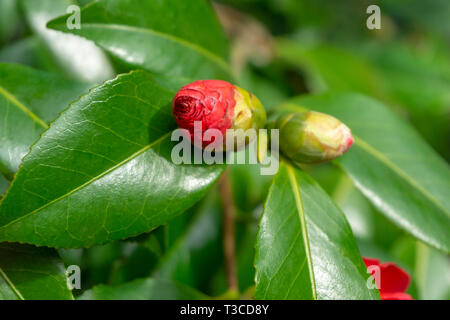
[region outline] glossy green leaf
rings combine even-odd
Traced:
[[[99,285],[90,290],[87,291],[77,299],[81,300],[201,300],[208,299],[208,297],[191,288],[165,280],[158,280],[150,278],[146,279],[141,279],[117,286],[113,286]]]
[[[367,288],[366,283],[368,275],[349,225],[343,214],[314,180],[305,173],[286,164],[282,163],[270,189],[258,230],[255,261],[256,271],[256,280],[255,299],[378,299],[378,292]]]
[[[227,62],[227,44],[223,33],[210,4],[205,0],[169,0],[157,1],[101,0],[88,5],[81,11],[82,21],[80,29],[68,30],[66,24],[67,15],[49,22],[48,27],[61,31],[75,34],[91,40],[114,56],[131,65],[142,67],[151,71],[166,74],[194,78],[226,78],[230,76],[230,72]]]
[[[175,92],[183,83],[166,78],[158,80],[146,71],[137,71],[119,76],[94,89],[74,103],[55,120],[25,158],[7,195],[2,201],[0,207],[0,241],[17,241],[55,247],[73,247],[90,246],[128,237],[152,230],[189,208],[202,197],[223,171],[223,166],[176,165],[171,162],[171,151],[175,143],[170,141],[171,131],[176,126],[171,111],[171,102]]]
[[[73,299],[72,292],[68,289],[64,265],[54,250],[46,248],[38,248],[26,245],[10,244],[0,244],[0,300],[19,300],[38,299],[43,300],[47,299],[56,300],[60,300]]]
[[[46,26],[47,22],[56,17],[65,14],[70,6],[77,3],[71,0],[42,0],[38,1],[30,0],[20,0],[28,24],[34,33],[42,40],[46,47],[48,52],[54,57],[61,71],[70,76],[81,80],[96,83],[109,79],[114,75],[114,71],[105,53],[93,43],[82,38],[48,29]],[[67,28],[66,20],[64,20],[64,24]]]
[[[447,194],[450,189],[450,171],[448,165],[422,139],[411,127],[381,103],[362,95],[342,93],[305,97],[292,100],[280,108],[292,111],[301,108],[308,108],[335,116],[351,128],[355,141],[351,149],[336,161],[353,180],[355,184],[376,207],[398,226],[425,242],[446,252],[450,252],[450,199]]]
[[[29,151],[30,145],[38,139],[42,131],[48,127],[48,123],[56,117],[60,111],[67,107],[69,103],[77,98],[89,88],[88,84],[64,79],[56,75],[13,64],[6,64],[0,63],[0,172],[10,179],[17,170],[22,158]]]

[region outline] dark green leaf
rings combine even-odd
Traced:
[[[170,140],[171,131],[175,126],[170,106],[175,90],[182,86],[179,82],[166,79],[157,80],[146,71],[136,71],[116,78],[94,89],[74,103],[55,120],[25,158],[12,186],[0,206],[0,241],[16,241],[56,247],[72,247],[89,246],[128,237],[149,231],[184,211],[201,198],[223,170],[223,166],[174,165],[171,160],[171,151],[174,144]]]
[[[450,35],[450,25],[447,23],[442,23],[442,21],[447,21],[449,16],[450,8],[450,3],[445,0],[436,0],[428,3],[418,0],[413,0],[408,2],[408,5],[402,5],[402,2],[396,1],[384,1],[383,6],[386,11],[391,15],[402,21],[402,25],[409,26],[415,30],[424,28],[426,30],[436,34],[440,34],[447,39]]]
[[[50,299],[57,300],[73,299],[72,292],[68,289],[64,266],[62,262],[57,255],[54,250],[46,248],[38,248],[26,245],[10,244],[0,244],[0,300]]]
[[[255,251],[255,242],[257,230],[257,222],[253,222],[237,223],[235,232],[236,236],[236,270],[239,289],[240,293],[244,294],[243,298],[249,298],[253,296],[245,296],[245,294],[250,287],[254,289],[255,273],[254,261]],[[212,292],[211,295],[216,296],[227,297],[226,295],[233,292],[228,291],[227,277],[224,266],[223,266],[214,277],[212,280],[211,287]]]
[[[1,173],[0,176],[0,201],[1,199],[8,188],[9,186],[9,182]]]
[[[83,268],[82,263],[83,253],[84,249],[58,249],[57,251],[63,262],[66,266],[73,265],[77,265]]]
[[[265,109],[269,112],[280,103],[284,101],[289,95],[286,88],[282,85],[285,85],[278,79],[267,79],[264,77],[257,74],[256,72],[249,68],[246,68],[242,73],[239,80],[239,85],[247,90],[251,92],[259,98],[263,103]]]
[[[292,111],[301,108],[308,108],[333,115],[350,127],[356,142],[345,155],[336,161],[346,171],[366,197],[383,213],[397,225],[414,236],[435,247],[450,252],[450,219],[449,215],[450,201],[448,194],[450,187],[450,171],[448,166],[421,138],[411,127],[381,103],[362,95],[341,93],[299,98],[287,103],[282,109]]]
[[[108,280],[108,284],[120,284],[140,278],[149,277],[154,269],[158,262],[158,256],[146,247],[137,243],[130,242],[126,241],[121,243],[121,247],[122,255],[120,259],[116,260],[112,266],[111,273]]]
[[[120,242],[116,241],[103,245],[99,245],[84,249],[74,249],[82,252],[80,267],[83,271],[81,289],[86,289],[102,283],[108,283],[111,278],[113,269],[116,265],[115,261],[120,261],[122,253]]]
[[[142,67],[155,72],[192,78],[226,78],[230,76],[230,70],[227,63],[227,44],[223,33],[215,15],[209,3],[204,0],[174,0],[152,1],[101,0],[88,5],[81,11],[82,21],[80,29],[68,30],[66,24],[67,16],[58,18],[47,24],[50,28],[65,32],[70,32],[91,40],[118,58],[129,64]]]
[[[0,45],[10,40],[17,34],[18,29],[20,30],[21,25],[20,24],[20,20],[17,3],[17,0],[0,0]]]
[[[208,299],[208,297],[190,288],[165,280],[157,280],[149,278],[147,279],[141,279],[117,286],[112,286],[100,285],[84,293],[78,300],[199,300]]]
[[[307,79],[306,79],[309,90],[313,92],[323,92],[329,90],[352,90],[379,97],[384,94],[384,83],[382,79],[375,68],[368,63],[365,59],[339,48],[327,45],[321,45],[310,47],[301,45],[295,42],[283,39],[278,42],[278,53],[279,57],[306,72]]]
[[[418,48],[412,48],[403,42],[387,43],[382,46],[373,45],[362,46],[361,55],[367,55],[371,62],[382,75],[387,91],[386,97],[382,97],[385,102],[404,107],[410,116],[411,122],[435,149],[448,160],[450,159],[450,151],[448,147],[448,138],[450,134],[450,128],[448,118],[450,111],[450,96],[448,88],[450,87],[450,72],[449,51],[444,44],[427,38],[423,45]]]
[[[222,232],[221,221],[221,207],[215,192],[210,192],[204,202],[197,208],[192,217],[188,222],[173,244],[162,258],[154,274],[155,277],[173,280],[183,284],[197,288],[204,288],[206,283],[218,269],[222,260],[222,245],[221,236]],[[168,224],[168,228],[170,229],[176,220]]]
[[[261,205],[267,194],[271,182],[272,176],[266,175],[261,175],[261,168],[259,165],[249,164],[235,164],[229,167],[232,181],[233,193],[235,205],[241,214],[251,219],[251,214],[256,207]],[[250,148],[247,148],[245,152],[248,153]]]
[[[31,144],[37,140],[41,132],[48,127],[47,124],[57,116],[59,112],[65,108],[90,86],[84,83],[66,80],[58,76],[19,65],[0,63],[0,172],[10,179],[18,168],[22,158],[29,150]]]
[[[255,264],[256,268],[256,280],[255,299],[378,299],[378,291],[367,289],[366,282],[369,276],[362,260],[350,227],[343,214],[320,187],[304,172],[282,163],[270,189],[265,205],[257,236]]]

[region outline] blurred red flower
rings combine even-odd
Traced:
[[[379,268],[380,275],[379,278],[379,288],[380,292],[381,300],[414,300],[411,296],[405,292],[409,285],[410,281],[410,277],[407,272],[402,269],[395,264],[390,262],[384,263],[380,263],[378,259],[366,258],[362,257],[364,262],[368,268],[374,266]],[[377,282],[377,280],[374,274],[372,275]]]

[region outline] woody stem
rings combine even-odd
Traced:
[[[225,264],[225,268],[228,286],[229,290],[238,292],[238,284],[236,272],[235,236],[234,234],[235,222],[235,207],[233,198],[231,182],[228,168],[221,177],[219,183],[219,188],[221,196],[223,208],[223,241]]]

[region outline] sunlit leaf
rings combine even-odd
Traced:
[[[69,103],[76,99],[89,88],[88,84],[65,79],[58,76],[19,65],[0,63],[0,170],[7,178],[11,179],[18,168],[22,158],[29,150],[31,144],[37,140],[42,132],[48,127],[48,123],[56,117],[60,111],[68,107]]]
[[[170,141],[171,132],[175,125],[170,106],[174,93],[183,84],[178,81],[164,78],[158,80],[146,71],[136,71],[119,77],[93,89],[74,103],[55,120],[25,158],[6,197],[2,201],[0,207],[0,241],[17,241],[55,247],[73,247],[90,246],[128,237],[147,232],[168,221],[190,207],[201,198],[223,171],[223,166],[189,165],[175,165],[171,160],[171,151],[174,143]]]
[[[255,299],[378,299],[378,292],[367,288],[366,283],[368,275],[349,225],[343,214],[320,187],[306,173],[283,163],[273,182],[266,201],[257,237],[255,262],[256,270],[256,280]]]
[[[230,71],[227,61],[227,44],[223,33],[216,17],[209,3],[204,0],[175,0],[151,1],[101,0],[91,4],[82,9],[81,13],[82,19],[81,28],[69,30],[66,25],[67,16],[53,20],[47,25],[52,29],[75,34],[91,40],[114,56],[131,65],[138,66],[155,72],[192,78],[226,78],[230,76]]]

